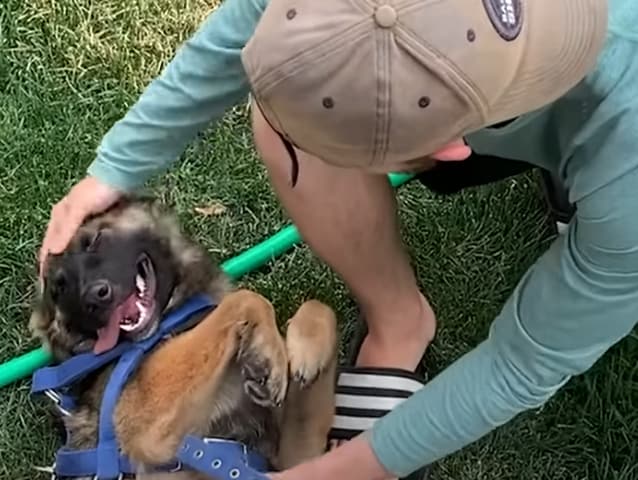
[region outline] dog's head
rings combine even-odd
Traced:
[[[203,249],[187,237],[181,230],[175,218],[157,203],[149,199],[136,198],[123,201],[106,212],[87,220],[61,254],[48,257],[37,304],[33,312],[30,324],[32,329],[50,348],[59,360],[72,354],[92,349],[97,353],[111,349],[123,337],[136,341],[154,334],[164,314],[194,293],[208,293],[215,296],[220,295],[225,288],[223,276]]]

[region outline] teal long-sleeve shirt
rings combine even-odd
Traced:
[[[570,227],[524,275],[492,325],[488,337],[388,415],[378,421],[367,435],[380,462],[396,476],[402,476],[468,445],[525,410],[542,405],[573,376],[584,372],[613,345],[631,332],[638,319],[638,96],[638,4],[633,0],[610,0],[609,34],[595,70],[567,95],[545,108],[521,117],[501,130],[481,130],[465,138],[475,151],[534,163],[557,174],[569,188],[570,199],[578,208]],[[159,77],[150,84],[130,111],[106,133],[88,173],[119,189],[131,192],[172,165],[198,132],[221,117],[227,109],[248,96],[249,88],[239,56],[267,4],[267,0],[225,0],[181,48]]]

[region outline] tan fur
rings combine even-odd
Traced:
[[[116,411],[116,431],[124,452],[137,462],[159,464],[170,461],[183,437],[188,433],[207,434],[203,429],[215,408],[215,401],[227,366],[236,353],[258,355],[271,367],[267,385],[274,403],[282,403],[287,385],[287,360],[284,344],[276,329],[274,310],[265,298],[246,290],[241,290],[228,295],[214,311],[195,328],[173,339],[150,355],[123,393]]]
[[[337,320],[334,311],[323,303],[313,300],[303,303],[293,317],[289,320],[286,336],[286,345],[292,378],[285,407],[278,460],[278,469],[285,469],[321,454],[325,450],[327,436],[332,424],[335,406],[334,389],[337,362],[336,337]]]
[[[324,452],[334,412],[334,389],[336,362],[336,315],[329,306],[314,300],[304,302],[288,322],[285,337],[278,331],[274,306],[263,296],[245,289],[234,291],[203,249],[184,235],[174,217],[153,202],[137,200],[122,203],[107,213],[87,221],[73,241],[106,228],[116,232],[144,229],[167,241],[182,278],[172,297],[167,310],[175,307],[193,293],[208,293],[220,299],[218,306],[196,326],[161,344],[146,357],[125,388],[119,400],[114,417],[117,436],[123,451],[143,466],[136,478],[163,480],[196,480],[208,478],[192,471],[175,474],[144,474],[145,466],[171,461],[185,435],[215,436],[220,425],[240,435],[246,422],[260,420],[267,411],[274,423],[270,429],[258,424],[263,440],[257,442],[278,471]],[[31,329],[60,359],[92,346],[79,344],[80,338],[66,327],[65,320],[55,311],[48,311],[41,302],[34,309],[30,322]],[[108,371],[96,377],[82,397],[82,405],[65,422],[71,433],[75,448],[93,447],[96,441],[99,404]]]

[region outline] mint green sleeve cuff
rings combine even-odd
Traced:
[[[209,124],[220,119],[230,107],[247,97],[249,89],[240,56],[242,49],[252,35],[265,7],[266,0],[225,0],[215,11],[211,13],[195,34],[180,47],[175,56],[159,76],[151,82],[134,105],[107,133],[98,147],[96,158],[88,168],[88,173],[114,188],[126,191],[134,190],[142,186],[147,180],[169,168],[181,155],[190,141]]]
[[[579,201],[575,220],[565,235],[556,240],[550,248],[525,274],[491,327],[487,339],[455,362],[394,411],[379,420],[367,435],[373,450],[384,467],[397,477],[401,477],[467,446],[524,411],[541,406],[574,376],[585,372],[613,345],[631,333],[637,321],[636,308],[638,304],[638,224],[635,220],[638,207],[638,167]]]

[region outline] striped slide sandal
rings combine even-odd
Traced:
[[[376,420],[390,412],[427,383],[427,375],[421,363],[415,372],[396,368],[386,368],[358,367],[354,366],[361,345],[367,333],[365,321],[359,320],[356,334],[345,365],[339,367],[336,388],[336,410],[328,441],[329,448],[333,448],[372,428]],[[427,480],[431,469],[428,465],[400,480]]]

